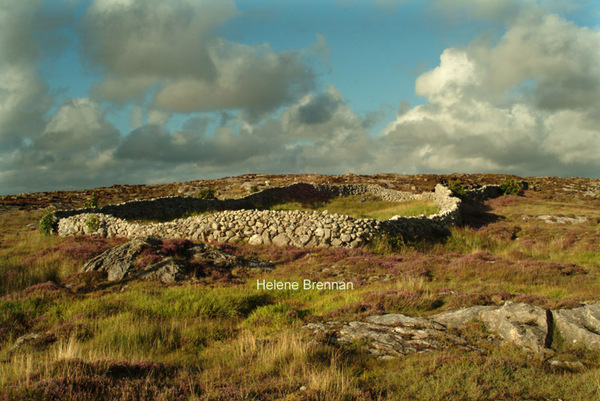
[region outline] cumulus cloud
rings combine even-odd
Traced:
[[[0,2],[0,153],[15,150],[26,140],[39,134],[44,124],[43,115],[51,108],[52,100],[45,82],[38,76],[36,64],[40,57],[40,53],[34,36],[39,25],[50,29],[51,27],[38,12],[42,4],[40,0],[27,2]]]
[[[302,51],[274,52],[268,45],[251,46],[234,43],[215,36],[214,30],[239,14],[233,1],[202,1],[182,0],[167,2],[158,0],[130,1],[96,0],[88,10],[82,26],[85,40],[85,51],[90,64],[101,68],[105,80],[96,84],[91,93],[97,98],[121,104],[129,102],[140,102],[147,96],[152,96],[152,107],[163,111],[184,113],[230,109],[242,109],[253,122],[285,104],[289,104],[314,87],[315,74],[302,60]],[[323,38],[318,38],[317,48],[323,51]]]
[[[421,75],[416,82],[416,93],[427,98],[429,103],[412,108],[401,114],[384,131],[381,139],[389,144],[388,152],[404,154],[408,171],[446,171],[453,170],[469,172],[496,171],[509,171],[521,174],[566,174],[587,175],[600,170],[600,163],[596,157],[600,152],[600,122],[597,112],[600,102],[600,33],[574,24],[552,14],[540,15],[531,14],[519,17],[495,45],[478,43],[466,48],[448,48],[441,56],[439,66]]]
[[[39,135],[22,145],[2,161],[2,190],[14,192],[30,190],[54,190],[58,187],[70,188],[85,187],[96,185],[112,185],[109,180],[114,179],[118,180],[122,172],[120,164],[114,161],[113,152],[122,139],[119,131],[107,120],[104,110],[96,103],[87,98],[67,100],[45,124]]]
[[[300,123],[310,125],[320,124],[328,122],[342,102],[341,96],[333,90],[327,92],[316,96],[309,96],[306,102],[298,107],[296,111],[299,124]]]
[[[46,167],[50,164],[56,172],[62,169],[82,168],[99,155],[114,148],[121,139],[120,133],[106,118],[104,110],[97,104],[86,98],[81,99],[71,99],[61,106],[47,123],[40,136],[20,149],[20,154],[15,163],[21,167]]]
[[[157,125],[147,125],[133,131],[125,137],[115,153],[116,158],[121,160],[154,161],[160,163],[192,163],[198,170],[235,174],[241,168],[247,171],[279,172],[284,171],[316,171],[353,169],[372,160],[371,150],[375,142],[363,126],[363,120],[346,105],[340,93],[332,85],[324,93],[306,95],[294,104],[283,110],[279,118],[270,118],[259,124],[248,124],[240,115],[218,128],[212,135],[206,131],[210,120],[205,117],[195,117],[187,121],[180,130],[168,131]],[[318,106],[325,106],[326,112],[319,111]]]

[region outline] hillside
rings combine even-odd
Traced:
[[[169,196],[196,196],[204,189],[214,189],[217,200],[241,198],[264,189],[299,183],[338,185],[349,184],[374,184],[386,189],[417,193],[433,191],[437,184],[457,180],[468,188],[502,184],[504,175],[276,175],[252,174],[213,180],[153,185],[138,185],[2,196],[0,202],[0,399],[322,400],[420,399],[425,400],[519,400],[600,400],[600,326],[596,327],[596,303],[600,295],[600,179],[519,176],[528,186],[520,195],[504,195],[480,202],[465,198],[461,207],[462,224],[451,227],[446,234],[424,239],[386,235],[354,248],[251,245],[242,241],[204,243],[195,238],[151,238],[136,242],[120,237],[41,235],[38,222],[48,209],[82,208],[94,195],[99,207],[135,200]],[[574,343],[564,327],[578,319],[589,340]],[[475,317],[453,325],[460,307]],[[509,322],[510,339],[498,321]],[[518,313],[529,317],[515,323]]]

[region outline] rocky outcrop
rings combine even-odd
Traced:
[[[574,346],[582,345],[595,350],[600,350],[600,304],[594,304],[568,310],[559,310],[553,312],[554,325],[565,343]]]
[[[109,281],[115,281],[122,280],[132,272],[136,267],[134,263],[137,256],[141,253],[143,249],[155,242],[152,238],[139,238],[131,241],[108,250],[87,262],[82,268],[80,272],[102,271],[106,272]]]
[[[551,320],[547,319],[548,315],[546,310],[539,307],[522,303],[508,303],[497,309],[490,309],[484,310],[479,313],[479,317],[489,331],[497,333],[506,341],[541,354],[551,346],[552,325]]]
[[[304,326],[320,338],[332,342],[347,343],[358,342],[364,344],[368,352],[380,358],[396,357],[402,355],[453,348],[469,350],[476,349],[459,335],[457,329],[465,328],[469,322],[476,320],[482,322],[486,329],[502,341],[514,344],[528,351],[544,356],[553,355],[553,332],[555,328],[566,344],[586,347],[592,349],[600,349],[600,304],[590,305],[575,309],[551,311],[524,303],[507,302],[502,306],[475,306],[442,313],[427,317],[411,317],[399,314],[376,315],[367,317],[366,321],[313,323]],[[556,362],[554,368],[561,364]]]
[[[81,269],[81,273],[96,271],[106,272],[108,281],[117,281],[135,279],[156,279],[166,283],[205,276],[216,270],[221,273],[228,273],[236,268],[271,269],[272,265],[256,259],[246,259],[224,252],[218,248],[207,244],[195,244],[189,241],[181,240],[164,241],[150,237],[136,238],[136,239],[108,250],[87,262]]]

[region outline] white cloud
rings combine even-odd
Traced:
[[[427,97],[429,103],[412,108],[401,115],[384,130],[382,140],[391,145],[389,152],[399,155],[413,167],[410,171],[512,172],[524,175],[539,174],[564,174],[587,175],[600,171],[600,162],[597,157],[600,152],[600,121],[597,111],[600,103],[600,33],[586,28],[579,27],[555,15],[518,18],[496,45],[476,43],[467,48],[452,48],[444,50],[439,66],[419,77],[416,83],[416,93]]]

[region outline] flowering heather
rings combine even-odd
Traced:
[[[37,262],[54,253],[59,253],[67,256],[80,262],[84,262],[104,252],[110,248],[126,241],[125,239],[115,238],[109,239],[98,236],[74,236],[66,238],[58,244],[40,250],[34,255],[24,260],[24,263],[32,264]]]
[[[159,251],[162,255],[169,256],[178,256],[182,257],[186,255],[187,250],[193,246],[193,244],[190,240],[186,239],[165,239],[160,246]]]
[[[154,248],[150,247],[146,247],[140,254],[137,259],[136,264],[139,267],[143,268],[158,262],[163,258],[161,255],[157,254],[157,252]]]

